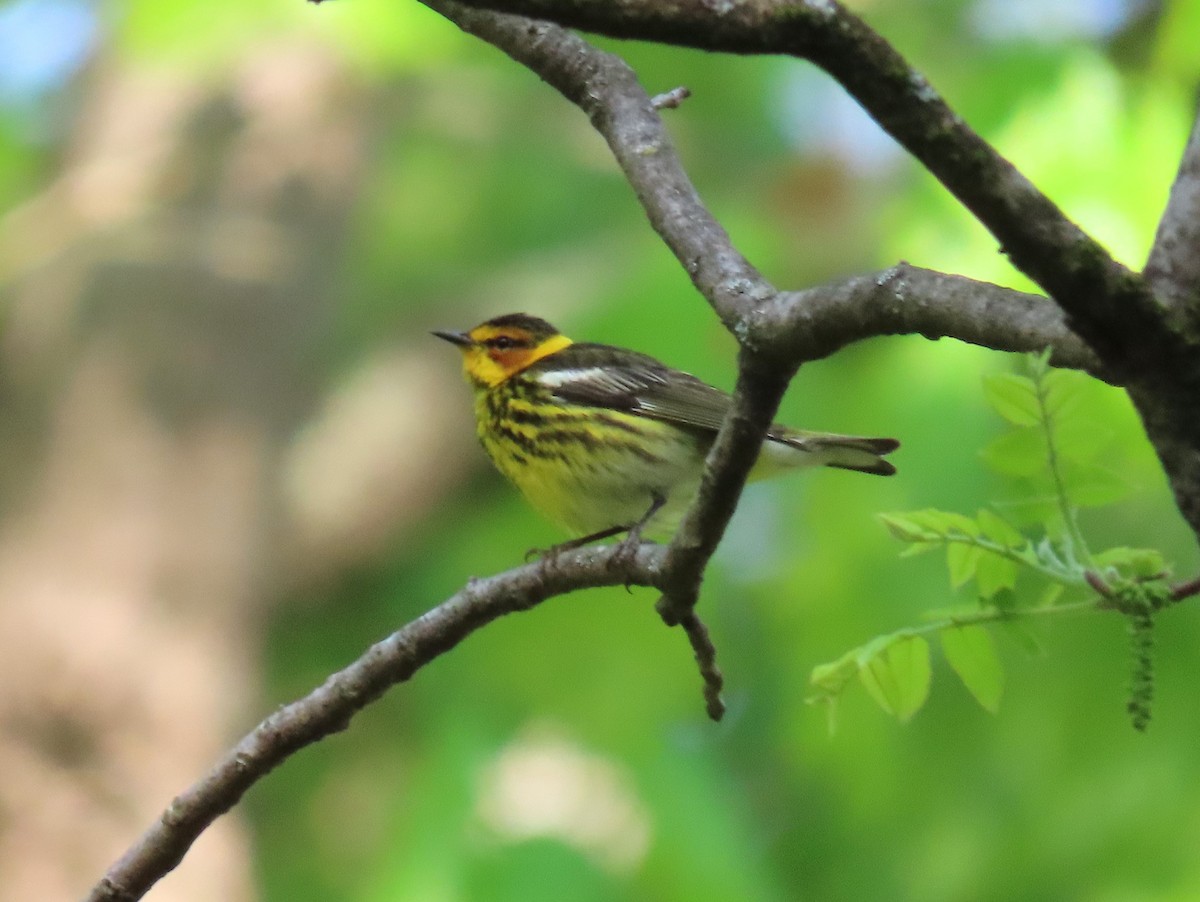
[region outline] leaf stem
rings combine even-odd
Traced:
[[[948,532],[926,541],[962,544],[974,546],[1036,571],[1057,582],[1067,585],[1078,585],[1085,581],[1083,576],[1069,569],[1048,566],[1036,553],[1010,547],[979,536],[974,536],[964,533]]]
[[[1049,371],[1049,351],[1034,359],[1032,370],[1035,392],[1047,446],[1047,462],[1054,484],[1056,497],[1067,535],[1066,550],[1069,564],[1081,565],[1084,570],[1096,570],[1090,550],[1078,524],[1077,510],[1071,503],[1061,469],[1054,432],[1053,413],[1049,410],[1046,376]]]

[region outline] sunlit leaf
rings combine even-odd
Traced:
[[[1040,471],[1047,465],[1047,451],[1044,432],[1038,429],[1025,427],[1007,431],[990,442],[980,452],[985,463],[994,470],[1002,474],[1020,477],[1028,477]]]
[[[1054,436],[1056,451],[1061,461],[1087,462],[1096,459],[1112,442],[1115,433],[1103,420],[1093,415],[1094,412],[1085,407],[1081,410],[1085,415],[1070,418],[1066,421],[1054,425]]]
[[[940,636],[944,654],[951,667],[981,706],[993,714],[998,710],[1003,689],[1004,675],[992,638],[988,630],[980,626],[969,625],[952,627],[941,631]]]
[[[972,518],[955,512],[941,511],[934,508],[909,512],[880,514],[879,517],[896,538],[910,542],[922,542],[939,541],[950,535],[978,536],[980,531],[978,526]]]
[[[958,543],[947,544],[947,564],[952,588],[957,589],[969,581],[975,574],[981,551],[980,546]]]
[[[1003,589],[1011,589],[1015,587],[1018,570],[1018,565],[1013,561],[993,553],[986,553],[980,557],[976,571],[976,580],[980,597],[985,600],[990,599]]]
[[[1131,579],[1143,579],[1162,578],[1168,574],[1168,568],[1162,553],[1155,549],[1148,549],[1124,547],[1114,547],[1095,555],[1095,562],[1101,567],[1110,567],[1115,569],[1122,575]]]
[[[1002,504],[1003,511],[1012,521],[1028,526],[1040,526],[1044,528],[1056,522],[1060,517],[1060,510],[1057,500],[1053,496],[1041,494],[1020,500],[1006,501]]]
[[[1047,414],[1057,422],[1061,422],[1077,412],[1085,399],[1085,391],[1089,379],[1087,375],[1076,370],[1060,369],[1051,369],[1041,380]]]
[[[1004,547],[1015,549],[1020,548],[1026,545],[1025,537],[1013,525],[990,509],[984,508],[978,511],[976,519],[985,537]]]
[[[1049,582],[1039,595],[1038,606],[1047,607],[1055,604],[1066,590],[1066,586],[1060,582]]]
[[[847,682],[855,676],[859,667],[857,659],[858,649],[853,649],[834,661],[812,667],[810,674],[809,681],[811,685],[825,695],[837,695],[843,690]]]
[[[935,539],[937,535],[916,522],[909,515],[899,513],[879,514],[879,518],[897,540],[909,542],[925,542]]]
[[[928,696],[931,678],[928,642],[920,636],[906,636],[889,643],[885,650],[869,659],[859,673],[861,682],[879,706],[902,722],[907,722],[922,707]]]
[[[1034,382],[1029,378],[1010,373],[998,373],[985,376],[983,382],[984,394],[988,401],[999,414],[1011,423],[1018,426],[1032,426],[1038,424],[1042,418]]]
[[[1099,507],[1111,504],[1127,496],[1132,488],[1126,480],[1108,468],[1099,465],[1074,462],[1063,462],[1061,469],[1068,497],[1073,504],[1082,507]]]

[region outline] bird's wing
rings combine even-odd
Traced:
[[[730,395],[689,374],[670,369],[651,357],[600,345],[576,343],[535,365],[537,380],[563,402],[608,408],[705,431],[717,431],[731,403]]]
[[[574,344],[538,362],[532,367],[539,382],[563,402],[611,409],[677,425],[711,435],[718,431],[733,401],[728,394],[687,373],[671,369],[651,357],[602,345]],[[804,452],[823,455],[823,464],[885,475],[893,473],[895,467],[880,458],[899,447],[897,440],[795,430],[777,423],[765,434],[768,440]]]

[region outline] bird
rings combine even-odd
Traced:
[[[478,439],[498,470],[520,490],[532,507],[576,537],[550,550],[562,550],[623,533],[636,545],[643,537],[666,539],[673,534],[700,482],[705,458],[733,401],[728,393],[638,351],[603,344],[572,341],[547,321],[521,312],[494,317],[467,331],[435,330],[432,334],[460,348],[464,375],[472,389]],[[775,423],[768,431],[750,479],[765,478],[791,469],[825,466],[887,476],[896,470],[884,457],[900,446],[898,440],[804,431]]]

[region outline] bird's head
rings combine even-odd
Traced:
[[[497,386],[537,361],[570,345],[572,341],[545,320],[519,313],[500,316],[489,320],[466,332],[434,331],[433,334],[459,347],[463,355],[465,376],[476,386],[489,388]]]

